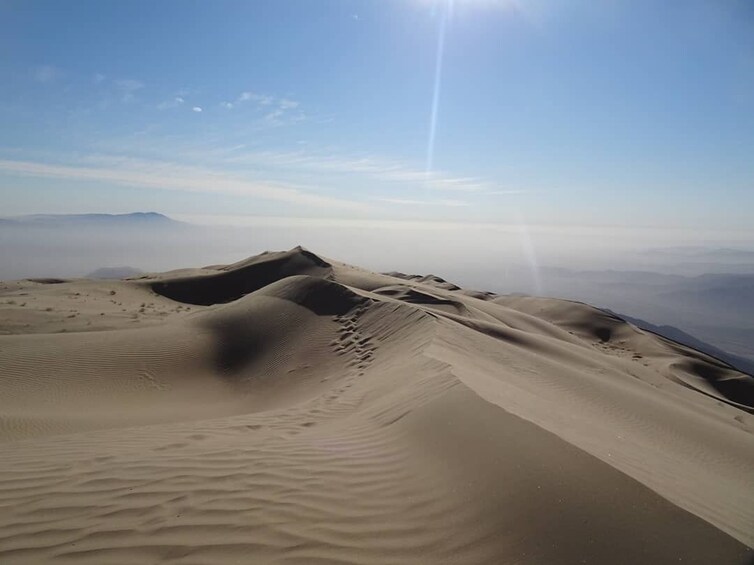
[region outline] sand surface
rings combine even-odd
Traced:
[[[754,380],[714,359],[638,329],[589,305],[553,299],[501,296],[464,290],[433,276],[382,275],[339,263],[300,249],[265,254],[238,263],[111,281],[45,279],[0,282],[0,564],[267,563],[436,564],[754,564]]]

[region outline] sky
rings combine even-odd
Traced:
[[[262,217],[349,221],[387,221],[623,227],[734,233],[754,243],[751,220],[754,209],[754,3],[749,0],[622,1],[466,0],[114,1],[0,0],[0,214],[159,211],[178,218],[222,224]]]

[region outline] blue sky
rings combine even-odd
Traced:
[[[157,211],[178,216],[278,216],[308,218],[514,222],[553,225],[633,226],[749,230],[754,209],[754,5],[749,1],[642,1],[444,0],[193,2],[102,1],[50,2],[0,0],[0,183],[4,214]]]

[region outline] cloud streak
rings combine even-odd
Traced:
[[[135,98],[135,93],[145,87],[144,83],[140,81],[132,79],[121,79],[113,81],[114,86],[121,94],[121,100],[124,102],[129,102]]]
[[[100,167],[51,164],[28,161],[0,160],[0,172],[24,176],[110,183],[134,187],[204,193],[214,193],[247,196],[299,205],[352,210],[361,210],[366,208],[363,204],[355,201],[326,196],[303,190],[299,188],[267,181],[257,181],[229,175],[209,169],[179,165],[173,163],[124,159],[103,159]]]
[[[470,203],[464,201],[458,200],[442,199],[438,200],[424,200],[397,198],[374,198],[378,201],[396,205],[423,206],[435,206],[458,207],[465,207],[470,205]]]
[[[402,162],[368,157],[355,158],[312,154],[301,152],[270,152],[266,151],[234,156],[226,158],[227,163],[260,165],[344,175],[364,175],[381,181],[408,184],[439,191],[450,191],[476,193],[487,195],[518,194],[525,192],[521,190],[506,190],[496,184],[480,178],[455,176],[439,171],[426,171],[412,167]]]
[[[54,67],[48,65],[44,65],[36,68],[33,70],[32,75],[35,81],[44,84],[53,82],[62,77],[62,71]]]
[[[261,106],[267,106],[273,104],[275,100],[273,96],[247,91],[240,94],[236,101],[237,103],[241,103],[251,101],[256,103]]]
[[[159,104],[157,108],[162,110],[167,109],[179,107],[185,103],[185,99],[180,96],[175,96],[173,99],[165,101]]]
[[[220,106],[228,110],[232,110],[247,103],[253,103],[256,107],[257,111],[264,111],[263,120],[271,124],[278,125],[283,124],[283,117],[291,117],[292,121],[297,122],[306,118],[300,111],[294,116],[290,116],[291,112],[300,108],[300,102],[284,97],[280,98],[272,95],[264,94],[251,91],[243,91],[233,102],[225,101],[221,102]]]

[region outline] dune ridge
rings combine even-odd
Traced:
[[[754,555],[754,425],[751,378],[708,356],[643,331],[606,312],[575,302],[467,291],[434,275],[375,274],[296,248],[286,252],[267,253],[236,263],[114,281],[7,281],[0,286],[0,306],[4,311],[0,351],[0,559],[4,563],[433,563],[750,563]]]

